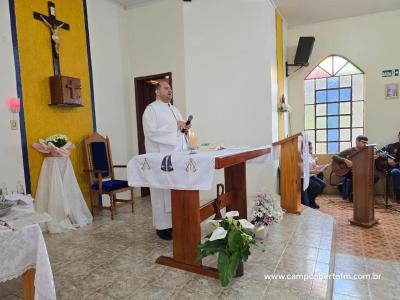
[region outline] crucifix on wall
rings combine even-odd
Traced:
[[[54,76],[49,77],[50,81],[51,102],[51,106],[71,107],[82,106],[81,91],[81,86],[80,79],[61,75],[59,55],[60,43],[59,29],[70,30],[70,25],[56,18],[55,4],[48,0],[48,16],[37,12],[33,12],[34,18],[44,23],[50,30],[50,39],[52,46],[52,52]]]
[[[49,27],[52,46],[53,65],[54,71],[54,75],[61,75],[60,65],[59,58],[59,53],[60,43],[59,30],[61,29],[70,30],[70,25],[62,21],[56,19],[55,4],[49,0],[48,5],[49,16],[36,12],[32,12],[35,19],[42,21],[45,25]]]

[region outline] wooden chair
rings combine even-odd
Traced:
[[[90,182],[90,191],[91,211],[93,216],[94,208],[101,209],[105,208],[101,205],[94,205],[94,195],[99,200],[104,193],[110,196],[110,207],[106,208],[111,210],[111,219],[114,219],[114,214],[116,214],[116,208],[122,205],[116,205],[117,202],[131,203],[132,209],[132,214],[134,211],[134,202],[133,187],[128,186],[128,182],[125,180],[117,180],[114,176],[114,168],[126,168],[126,165],[113,165],[109,141],[108,137],[104,137],[96,132],[85,138],[84,143],[86,156],[87,166],[86,172],[89,174]],[[121,199],[117,199],[116,194],[126,191],[130,191],[131,195],[131,200]]]

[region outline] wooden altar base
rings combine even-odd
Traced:
[[[285,211],[288,213],[296,214],[300,214],[302,213],[304,209],[304,205],[302,204],[299,205],[295,208],[291,209],[293,208],[285,208]]]
[[[173,258],[162,256],[157,259],[156,263],[211,277],[218,278],[218,269],[207,267],[202,265],[202,261],[197,258],[198,247],[201,243],[201,222],[214,215],[220,218],[220,210],[225,207],[227,211],[239,211],[239,218],[247,219],[247,198],[246,175],[246,161],[250,159],[258,157],[271,152],[271,147],[215,158],[215,169],[224,169],[225,185],[218,185],[217,192],[217,198],[200,207],[200,199],[198,190],[171,190],[172,225],[173,231]]]
[[[368,222],[363,222],[357,221],[353,218],[349,219],[349,221],[351,225],[355,225],[367,228],[369,228],[379,223],[376,219],[374,219]]]
[[[183,270],[201,275],[202,275],[214,278],[218,278],[219,274],[218,275],[218,270],[215,268],[204,266],[202,265],[196,266],[189,264],[182,263],[177,261],[173,258],[168,257],[164,256],[161,256],[157,258],[156,263],[166,266],[167,266]]]

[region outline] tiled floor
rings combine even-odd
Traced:
[[[324,195],[317,200],[321,206],[320,210],[334,216],[336,220],[336,247],[335,274],[371,274],[373,273],[381,275],[380,280],[334,280],[333,299],[400,299],[400,288],[398,283],[400,278],[400,232],[399,228],[400,218],[400,212],[375,208],[375,216],[378,220],[380,224],[368,229],[356,226],[349,225],[348,219],[352,217],[353,211],[351,203],[342,201],[340,197],[328,195]],[[394,208],[400,209],[400,205],[392,203]],[[378,197],[378,203],[382,203],[383,199]]]
[[[95,218],[94,224],[77,231],[54,235],[45,235],[46,241],[54,275],[58,299],[208,299],[212,298],[221,299],[324,299],[331,292],[328,280],[266,280],[264,274],[315,274],[328,275],[332,257],[334,222],[333,218],[320,212],[307,208],[302,215],[286,215],[282,222],[272,227],[265,242],[268,246],[265,253],[255,249],[246,264],[244,277],[234,279],[229,287],[223,289],[217,280],[154,264],[155,259],[160,255],[171,255],[172,243],[157,238],[152,227],[150,203],[148,199],[137,199],[134,216],[128,210],[120,210],[115,220],[111,221],[107,212]],[[0,286],[0,298],[9,300],[21,297],[21,286],[19,281],[11,281]],[[215,258],[209,258],[205,264],[215,266]],[[208,230],[205,224],[202,230],[204,235]]]

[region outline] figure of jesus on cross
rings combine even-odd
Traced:
[[[70,28],[69,24],[56,19],[55,6],[54,2],[49,1],[48,4],[49,15],[44,15],[40,13],[36,12],[33,13],[34,18],[38,20],[42,21],[49,27],[51,36],[52,47],[52,51],[54,70],[54,75],[61,75],[60,72],[59,54],[60,44],[59,29],[69,30]]]
[[[43,21],[50,29],[52,34],[51,37],[54,44],[55,50],[58,57],[59,55],[60,40],[58,30],[65,24],[63,23],[62,23],[58,26],[54,26],[49,23],[48,22],[43,16],[44,15],[40,15],[40,16]]]

